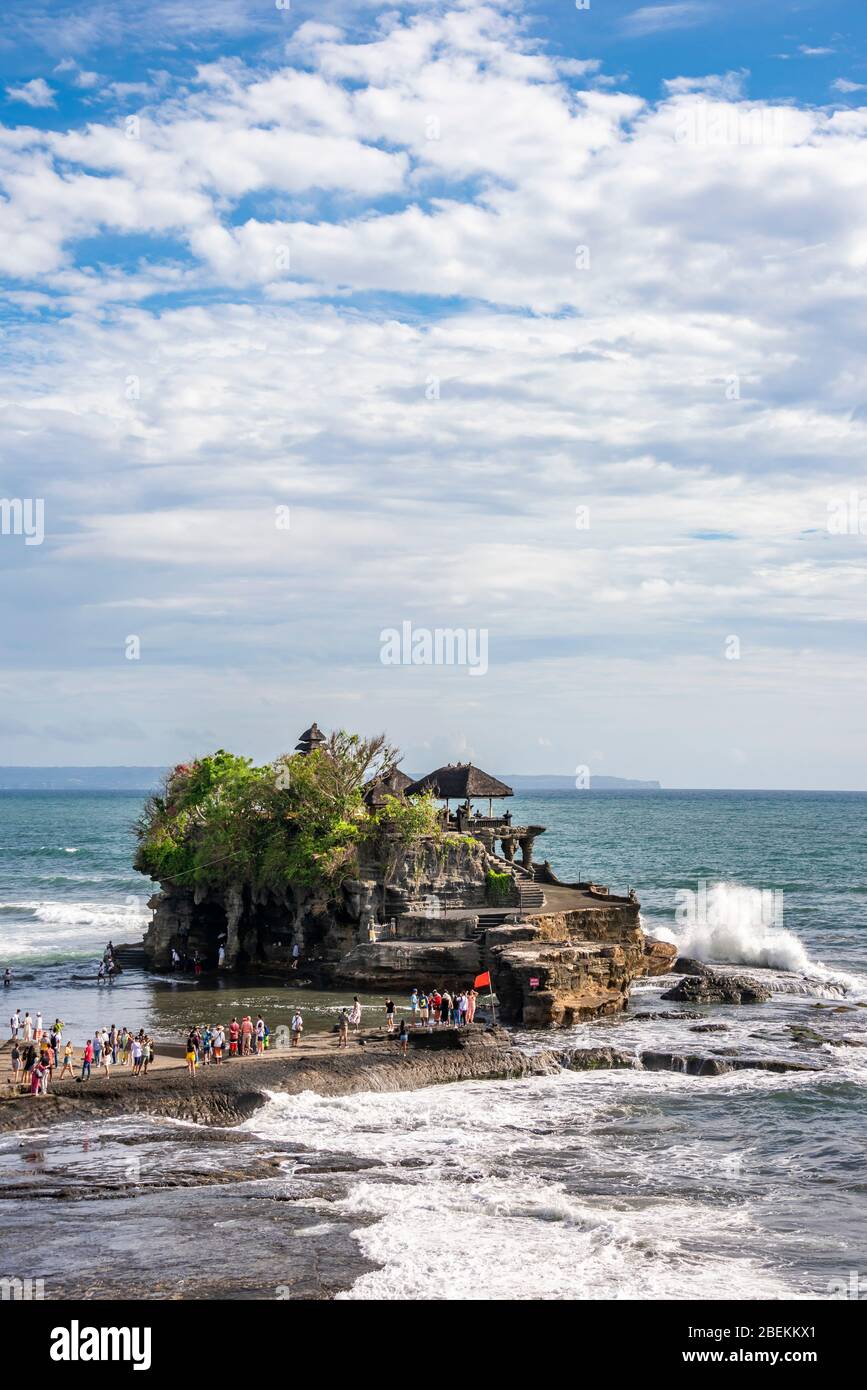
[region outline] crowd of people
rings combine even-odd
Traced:
[[[477,991],[473,988],[451,992],[447,989],[442,992],[435,988],[429,991],[414,989],[410,996],[410,1006],[413,1025],[439,1026],[453,1026],[462,1027],[474,1021],[478,997]]]
[[[155,1058],[154,1039],[141,1028],[136,1034],[125,1025],[97,1028],[85,1044],[78,1059],[72,1041],[64,1041],[64,1022],[58,1018],[49,1029],[44,1027],[42,1014],[15,1009],[11,1017],[10,1084],[28,1089],[31,1094],[46,1094],[55,1075],[87,1081],[95,1072],[109,1078],[117,1065],[133,1076],[146,1075]],[[288,1030],[282,1025],[274,1034],[262,1015],[233,1016],[228,1024],[194,1025],[185,1036],[185,1059],[188,1072],[193,1078],[200,1066],[221,1065],[225,1058],[260,1056],[289,1039],[292,1047],[299,1047],[305,1025],[300,1007],[295,1008]],[[390,1037],[396,1033],[403,1052],[407,1055],[410,1030],[465,1026],[474,1022],[478,997],[474,988],[460,990],[412,989],[407,1007],[398,1025],[396,1004],[390,996],[384,1003],[385,1031]],[[341,1008],[337,1021],[337,1047],[348,1047],[349,1032],[361,1029],[362,1004],[356,995],[350,1008]]]
[[[68,1076],[83,1081],[89,1080],[95,1071],[109,1077],[113,1066],[119,1065],[135,1076],[146,1074],[154,1059],[154,1040],[141,1029],[136,1035],[127,1027],[98,1028],[86,1042],[77,1060],[73,1042],[63,1040],[64,1022],[57,1018],[49,1029],[44,1028],[41,1012],[32,1017],[27,1010],[23,1016],[17,1008],[10,1018],[11,1045],[10,1050],[10,1084],[30,1090],[33,1095],[46,1094],[56,1073],[61,1080]],[[76,1066],[80,1068],[76,1078]]]
[[[253,1022],[251,1015],[246,1015],[240,1020],[234,1015],[229,1024],[196,1025],[191,1028],[186,1037],[185,1058],[189,1074],[194,1077],[199,1066],[221,1065],[225,1057],[246,1057],[261,1056],[270,1050],[276,1038],[260,1013]],[[304,1026],[301,1010],[296,1007],[289,1028],[292,1047],[298,1047]],[[286,1030],[277,1029],[278,1034]]]

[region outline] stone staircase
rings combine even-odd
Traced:
[[[534,882],[518,878],[516,882],[519,899],[519,909],[522,914],[541,910],[545,902],[544,892],[540,886]]]

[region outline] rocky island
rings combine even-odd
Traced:
[[[138,825],[136,867],[160,885],[150,901],[154,916],[143,945],[149,966],[160,970],[183,958],[222,972],[299,972],[319,986],[393,991],[467,984],[489,971],[503,1022],[535,1028],[560,1027],[624,1010],[634,978],[671,969],[675,947],[643,936],[636,894],[618,896],[595,882],[562,883],[548,861],[537,862],[535,848],[544,826],[514,824],[510,811],[495,813],[493,804],[511,796],[513,789],[469,763],[446,766],[414,781],[399,769],[400,754],[381,736],[369,740],[340,730],[325,736],[314,722],[300,737],[294,751],[262,767],[224,751],[173,768],[160,792],[150,797]]]

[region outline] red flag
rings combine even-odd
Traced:
[[[477,976],[474,981],[474,987],[477,988],[484,986],[491,987],[491,981],[490,972],[486,971]]]

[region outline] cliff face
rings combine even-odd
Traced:
[[[640,927],[637,903],[620,900],[609,905],[536,915],[528,923],[497,928],[487,932],[487,949],[503,1020],[529,1027],[567,1027],[577,1022],[621,1011],[627,1005],[630,982],[643,971],[644,937]]]
[[[143,943],[151,966],[165,969],[171,962],[173,949],[182,957],[198,955],[206,967],[216,967],[220,945],[225,951],[225,969],[292,966],[294,947],[306,962],[335,963],[368,941],[367,924],[377,917],[411,918],[417,923],[431,922],[432,936],[446,936],[448,917],[459,906],[468,914],[484,905],[489,858],[481,843],[468,837],[448,836],[439,841],[422,839],[407,848],[383,846],[381,857],[362,862],[358,879],[347,880],[334,892],[286,886],[282,892],[256,893],[248,884],[238,883],[221,890],[193,891],[167,884],[149,900],[155,915]],[[425,927],[416,925],[416,936],[420,937]],[[357,978],[351,965],[347,979]]]

